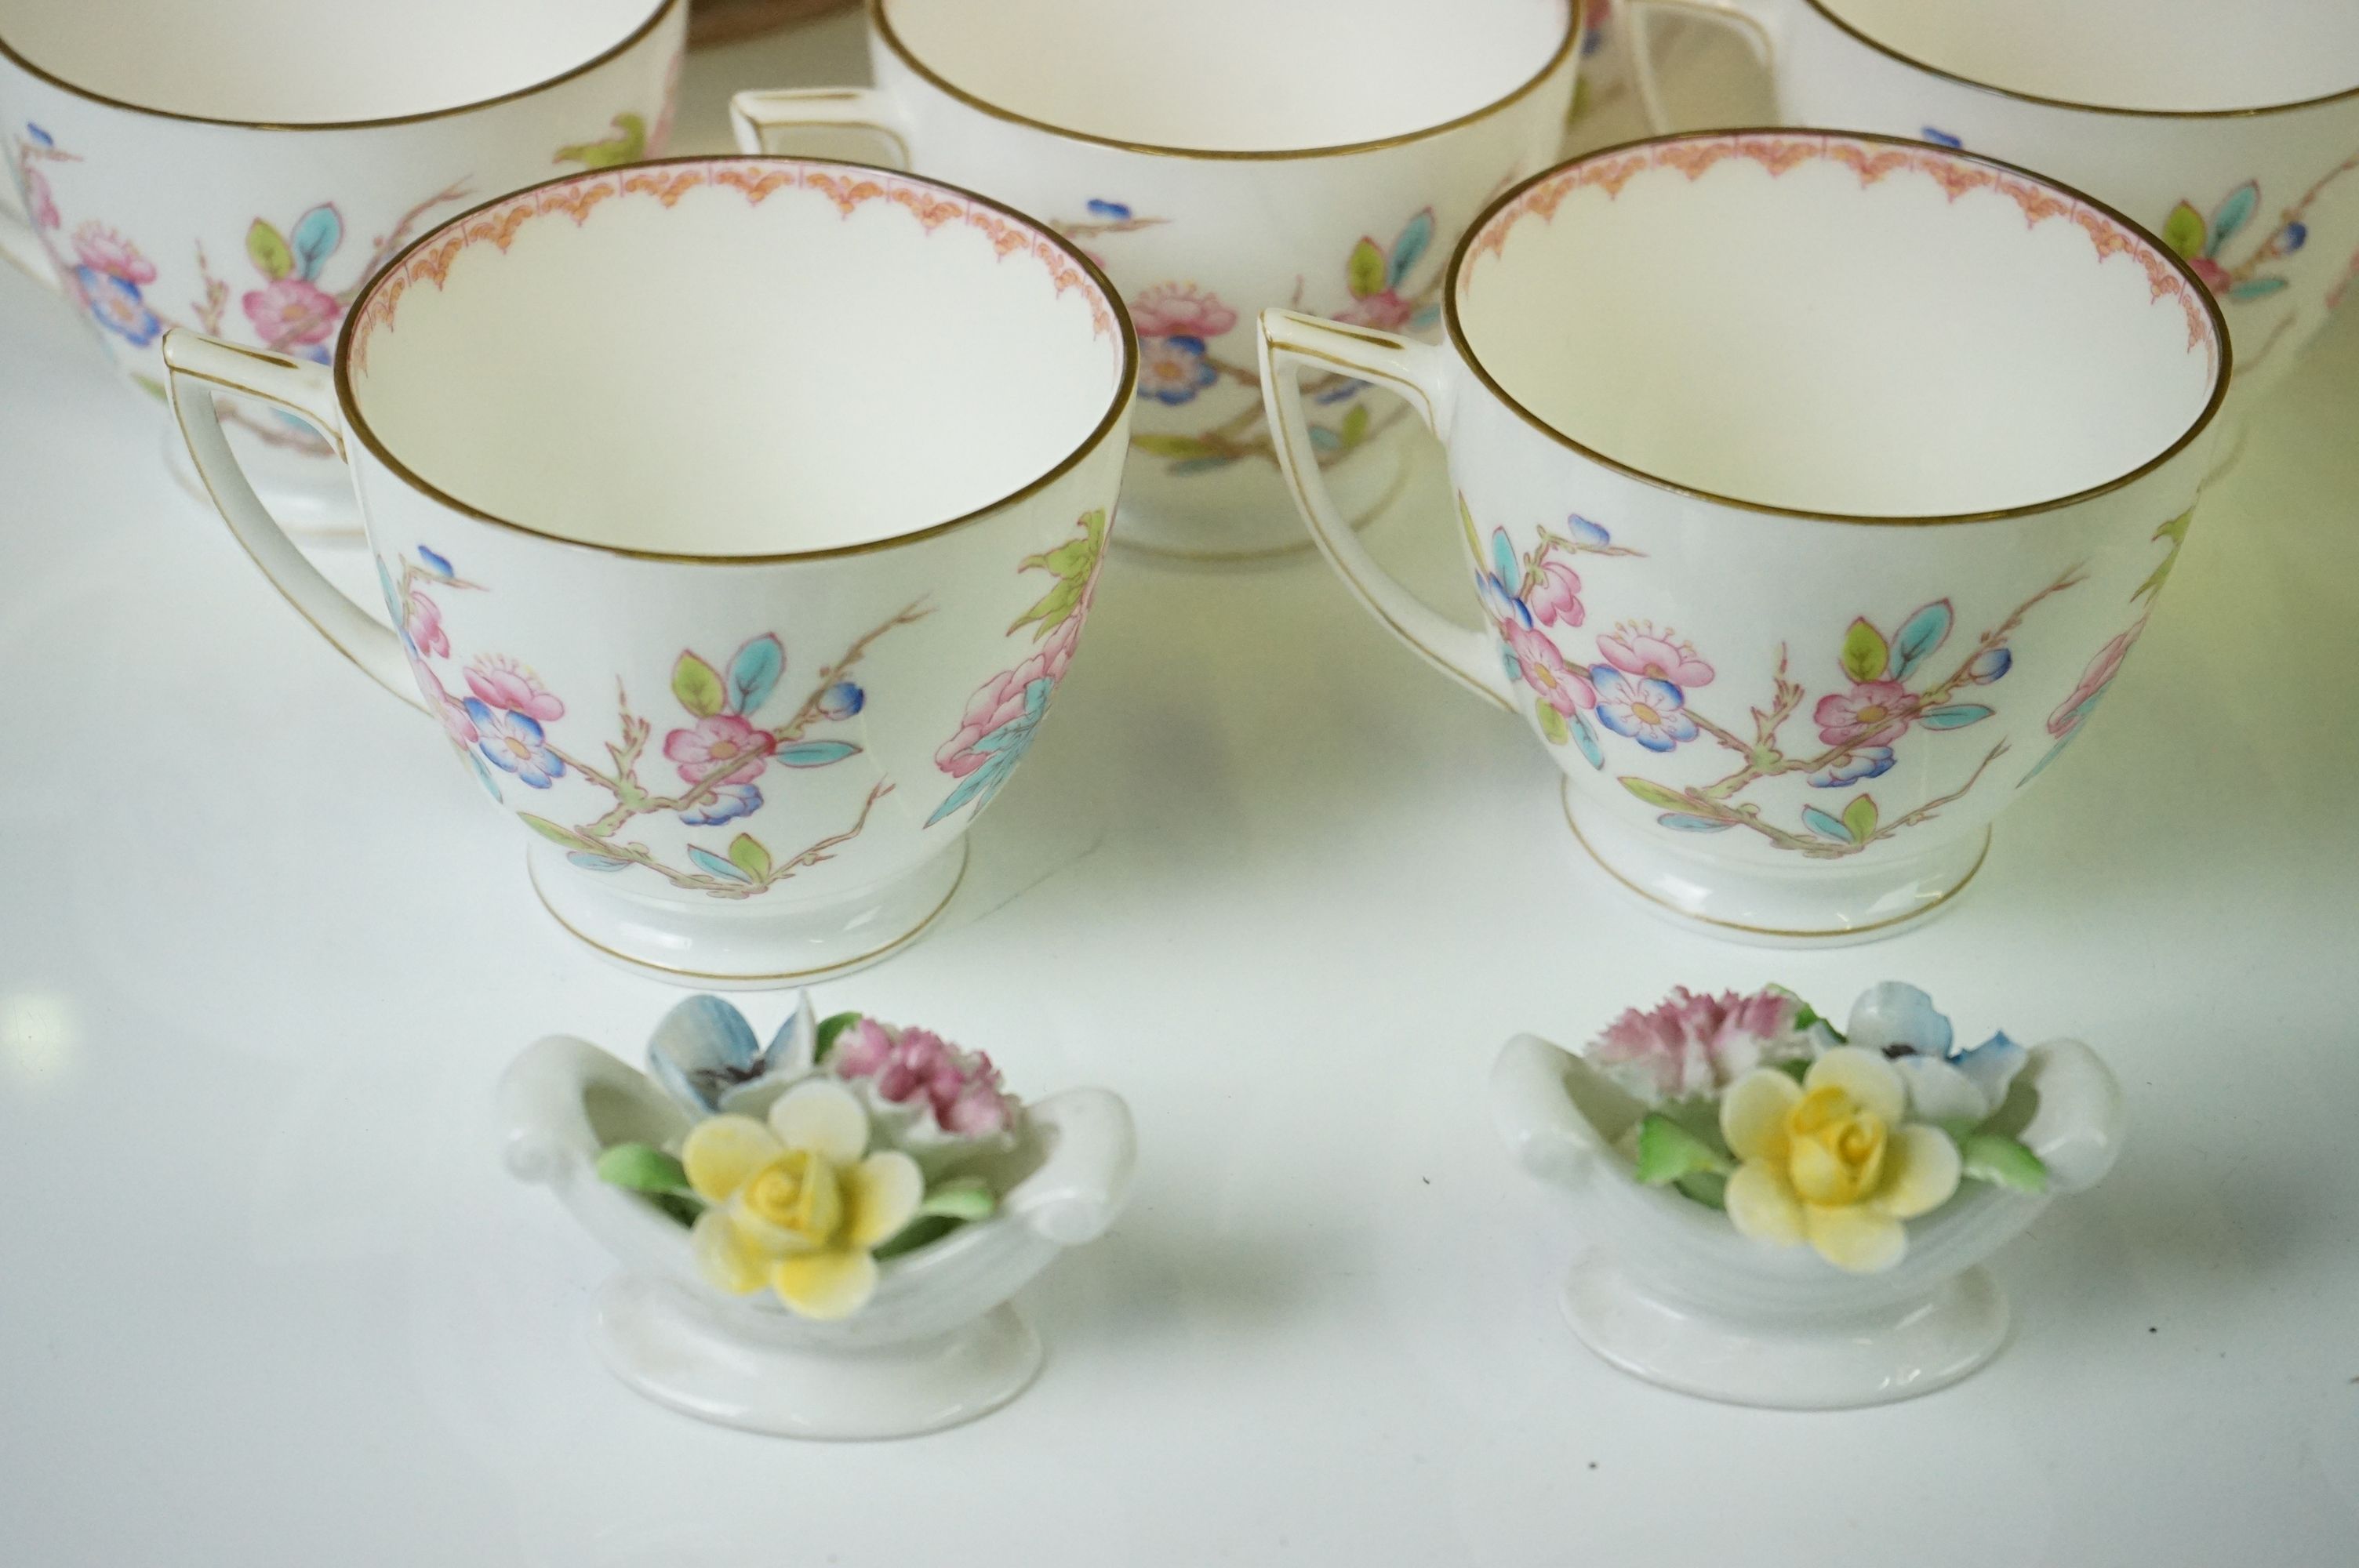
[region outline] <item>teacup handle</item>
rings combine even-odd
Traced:
[[[1338,371],[1388,387],[1405,397],[1436,436],[1447,437],[1450,358],[1447,351],[1374,330],[1344,326],[1282,308],[1269,308],[1260,316],[1259,361],[1266,413],[1274,433],[1276,460],[1320,548],[1363,605],[1426,661],[1509,711],[1516,709],[1497,647],[1491,633],[1461,624],[1428,607],[1377,563],[1335,506],[1317,460],[1302,404],[1300,375],[1307,362],[1321,374]]]
[[[162,339],[170,402],[199,475],[234,535],[270,581],[308,622],[365,673],[413,707],[425,708],[397,635],[359,609],[305,557],[257,496],[223,435],[215,398],[223,391],[272,402],[318,429],[349,467],[343,427],[331,371],[324,366],[173,328]]]
[[[863,87],[740,91],[730,99],[729,114],[735,143],[741,152],[751,155],[794,152],[794,146],[778,145],[771,134],[829,128],[864,133],[890,146],[889,167],[908,171],[912,166],[909,126],[896,99],[881,89]]]
[[[1659,135],[1676,131],[1661,98],[1649,27],[1655,16],[1667,13],[1731,29],[1741,37],[1764,71],[1774,70],[1774,44],[1768,29],[1759,19],[1734,6],[1695,0],[1625,0],[1621,20],[1626,33],[1629,66],[1650,132]]]

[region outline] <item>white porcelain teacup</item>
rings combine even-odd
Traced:
[[[175,330],[164,341],[175,404],[200,471],[239,539],[298,610],[367,673],[432,716],[482,786],[527,828],[534,883],[551,914],[584,942],[662,977],[709,986],[777,984],[870,961],[914,935],[949,899],[964,860],[963,831],[1021,760],[1072,656],[1091,600],[1122,466],[1136,353],[1118,298],[1078,250],[1005,209],[949,187],[851,165],[735,158],[674,160],[559,179],[473,211],[427,234],[361,292],[327,368]],[[342,597],[297,551],[254,495],[223,438],[214,401],[224,387],[277,402],[318,427],[347,459],[397,634]]]
[[[1263,363],[1283,463],[1319,542],[1363,602],[1423,656],[1530,723],[1561,769],[1571,824],[1603,867],[1658,907],[1734,937],[1860,939],[1921,914],[1954,893],[1981,863],[1989,821],[2079,729],[2142,629],[2188,524],[2231,362],[2217,301],[2174,254],[2111,210],[2007,166],[1919,144],[1826,133],[1762,132],[1644,142],[1563,165],[1510,193],[1472,229],[1451,265],[1447,348],[1274,310],[1264,317]],[[1380,569],[1324,494],[1303,427],[1299,379],[1336,368],[1400,388],[1449,445],[1459,516],[1487,625],[1470,631],[1423,605]]]
[[[1143,347],[1123,537],[1129,545],[1197,557],[1239,557],[1300,547],[1270,455],[1251,349],[1254,315],[1266,305],[1295,305],[1386,328],[1422,330],[1433,324],[1442,262],[1465,224],[1493,194],[1554,159],[1573,85],[1580,32],[1571,0],[1201,0],[1185,7],[1109,5],[1103,0],[872,0],[869,15],[875,87],[739,93],[732,111],[745,151],[839,150],[812,138],[861,127],[879,156],[1008,200],[1084,245],[1125,291]],[[1347,513],[1364,517],[1397,486],[1403,452],[1390,435],[1403,411],[1340,375],[1320,384],[1313,438]]]
[[[0,143],[21,208],[0,211],[0,251],[67,295],[129,382],[161,399],[165,374],[157,344],[168,326],[184,324],[251,347],[323,362],[339,324],[375,270],[434,222],[570,168],[602,168],[663,150],[685,30],[686,0],[428,0],[326,5],[267,0],[0,0]],[[350,488],[317,433],[256,403],[228,404],[235,449],[289,525],[311,531],[351,527]],[[166,453],[192,489],[183,443],[165,423]]]
[[[1700,17],[1737,27],[1773,76],[1779,120],[1788,124],[1838,127],[1917,137],[2016,162],[2104,200],[2163,237],[2220,297],[2236,343],[2237,373],[2227,415],[2232,429],[2291,363],[2359,276],[2359,6],[2345,0],[2254,0],[2227,11],[2205,0],[1743,0],[1727,6],[1684,0],[1625,0],[1624,27],[1654,129],[1673,130],[1649,49],[1650,20],[1658,14]]]

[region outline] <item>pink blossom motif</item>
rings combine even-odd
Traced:
[[[2118,672],[2127,652],[2145,625],[2144,622],[2114,638],[2101,649],[2089,665],[2075,687],[2047,720],[2049,733],[2060,739],[2070,737],[2086,719]]]
[[[664,745],[665,755],[678,764],[680,776],[693,785],[717,774],[723,775],[723,784],[747,784],[760,775],[777,744],[776,737],[739,716],[723,713],[700,718],[693,728],[670,730]]]
[[[531,670],[503,655],[483,655],[463,673],[466,683],[474,695],[489,707],[524,714],[545,724],[561,718],[566,710],[563,702],[549,692]]]
[[[241,297],[244,309],[254,328],[266,342],[279,347],[317,344],[332,335],[342,315],[342,308],[333,296],[299,276],[274,278],[260,290],[247,292]]]
[[[95,221],[79,226],[72,238],[79,263],[95,273],[137,287],[153,283],[158,276],[154,267],[131,243]]]
[[[1692,718],[1684,711],[1684,697],[1680,687],[1657,677],[1636,676],[1609,665],[1592,665],[1589,675],[1596,695],[1598,721],[1614,733],[1637,741],[1646,750],[1668,753],[1679,744],[1695,739],[1701,731]]]
[[[1581,577],[1567,564],[1552,557],[1542,562],[1538,568],[1538,582],[1524,599],[1525,605],[1540,623],[1579,627],[1585,620],[1585,610],[1578,595],[1582,586]]]
[[[2196,255],[2184,258],[2189,267],[2216,294],[2225,295],[2234,283],[2227,268],[2208,255]]]
[[[1773,989],[1751,994],[1695,995],[1679,987],[1652,1011],[1628,1010],[1582,1053],[1622,1088],[1650,1105],[1716,1094],[1751,1070],[1811,1056],[1813,1034],[1799,1023],[1803,1009],[1798,998]]]
[[[1686,690],[1711,684],[1715,673],[1690,643],[1656,632],[1650,625],[1636,626],[1625,622],[1617,626],[1614,633],[1599,637],[1599,652],[1612,666],[1626,674],[1666,682]]]
[[[403,630],[415,654],[430,656],[448,656],[450,652],[448,636],[441,624],[439,607],[421,591],[412,588],[408,596],[408,611]]]
[[[1856,684],[1849,693],[1828,695],[1816,705],[1813,717],[1820,729],[1821,740],[1829,745],[1844,746],[1865,743],[1886,744],[1905,732],[1921,705],[1921,699],[1896,680],[1874,680]]]
[[[479,739],[479,731],[462,705],[449,695],[431,668],[414,654],[409,661],[413,675],[429,708],[435,713],[451,739],[463,747],[474,745]]]
[[[864,1016],[839,1041],[829,1064],[842,1078],[871,1080],[879,1098],[895,1104],[925,1103],[942,1130],[963,1136],[988,1136],[1006,1128],[1012,1110],[988,1054],[966,1053],[930,1032],[914,1027],[897,1031]]]
[[[1140,338],[1187,337],[1205,341],[1223,335],[1236,326],[1237,313],[1211,292],[1188,284],[1163,283],[1146,289],[1128,303],[1135,329]]]
[[[1599,697],[1588,677],[1568,665],[1550,639],[1538,630],[1509,622],[1502,628],[1521,679],[1556,711],[1571,718],[1577,710],[1595,708]]]
[[[1337,320],[1388,331],[1397,331],[1408,326],[1416,315],[1419,308],[1413,301],[1405,299],[1394,289],[1386,288],[1372,294],[1356,297],[1335,316]]]
[[[25,200],[29,219],[38,230],[53,230],[61,227],[61,219],[55,205],[51,189],[44,175],[37,168],[28,165],[24,168]]]
[[[1083,618],[1077,615],[1068,620],[1025,662],[984,682],[971,697],[959,730],[936,752],[937,766],[961,779],[981,769],[1009,748],[1006,744],[985,750],[981,742],[1012,726],[1025,726],[1017,740],[1026,740],[1045,707],[1048,696],[1068,669]]]

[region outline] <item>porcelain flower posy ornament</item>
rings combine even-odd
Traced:
[[[1022,1391],[1042,1361],[1039,1342],[1006,1301],[1062,1248],[1093,1238],[1119,1211],[1135,1157],[1130,1119],[1122,1100],[1103,1089],[1070,1090],[1029,1107],[1007,1092],[992,1061],[932,1033],[848,1012],[819,1020],[807,995],[766,1046],[734,1006],[703,994],[680,1002],[657,1026],[641,1076],[582,1040],[543,1039],[513,1064],[501,1087],[511,1170],[551,1188],[626,1267],[602,1292],[595,1323],[601,1353],[624,1382],[661,1403],[712,1422],[788,1435],[844,1439],[915,1434],[981,1416]]]
[[[1507,1044],[1493,1070],[1494,1112],[1503,1133],[1527,1168],[1575,1194],[1593,1248],[1573,1268],[1563,1303],[1581,1338],[1610,1363],[1667,1387],[1735,1402],[1805,1409],[1877,1403],[1933,1390],[1966,1375],[1997,1353],[2007,1328],[2006,1303],[1978,1263],[2035,1218],[2053,1195],[2084,1191],[2110,1169],[2121,1140],[2120,1090],[2104,1065],[2082,1043],[2062,1040],[2027,1049],[2002,1033],[1967,1049],[1922,990],[1886,981],[1858,998],[1843,1032],[1784,989],[1712,998],[1680,990],[1651,1011],[1630,1010],[1578,1054],[1524,1034]]]

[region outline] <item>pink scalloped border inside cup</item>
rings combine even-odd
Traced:
[[[1632,178],[1649,169],[1675,168],[1693,180],[1721,163],[1736,158],[1758,164],[1774,178],[1807,163],[1831,162],[1854,171],[1864,189],[1897,172],[1922,173],[1937,182],[1951,201],[1971,190],[1989,190],[2016,201],[2029,226],[2057,216],[2072,222],[2089,237],[2100,260],[2124,254],[2143,266],[2154,299],[2173,298],[2187,316],[2190,351],[2201,347],[2215,374],[2221,348],[2196,286],[2165,258],[2156,243],[2116,217],[2047,185],[1930,146],[1908,146],[1821,135],[1741,135],[1643,144],[1621,153],[1583,160],[1534,184],[1495,212],[1470,243],[1460,290],[1472,288],[1473,262],[1485,254],[1499,257],[1514,223],[1531,214],[1550,222],[1562,201],[1576,189],[1602,189],[1612,200]]]
[[[371,285],[353,330],[349,353],[352,369],[365,373],[370,342],[378,330],[393,330],[401,301],[413,287],[429,282],[440,291],[459,255],[487,244],[504,254],[525,224],[560,213],[581,226],[599,205],[613,199],[651,199],[669,210],[690,190],[704,188],[734,189],[755,207],[780,189],[809,189],[827,196],[844,217],[879,200],[908,210],[928,233],[953,222],[988,237],[1000,257],[1026,254],[1045,268],[1059,296],[1075,286],[1087,291],[1095,335],[1121,344],[1114,311],[1090,277],[1065,250],[1045,233],[987,205],[927,183],[848,166],[823,166],[768,159],[646,165],[587,175],[531,189],[459,219],[422,242]]]

